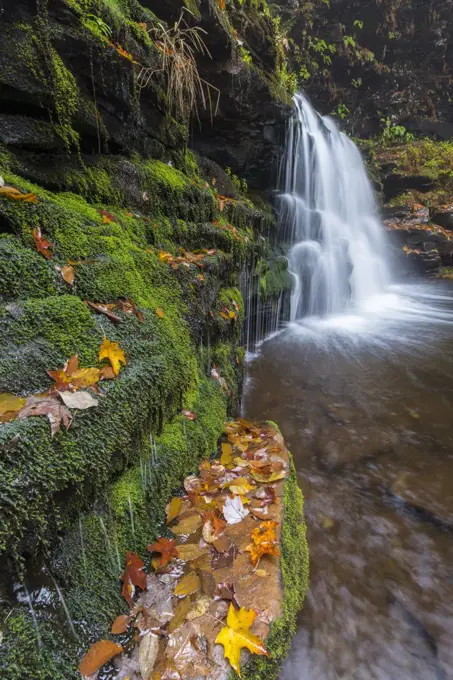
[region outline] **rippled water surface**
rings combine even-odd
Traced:
[[[293,454],[304,494],[311,562],[310,587],[290,657],[282,671],[281,680],[441,680],[453,677],[453,286],[441,283],[395,287],[389,293],[374,299],[359,313],[295,323],[263,344],[258,355],[251,360],[243,413],[249,418],[274,420],[279,424]]]

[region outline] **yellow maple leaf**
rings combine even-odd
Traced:
[[[241,678],[240,667],[240,654],[242,648],[247,648],[252,654],[264,655],[268,656],[268,653],[261,639],[249,631],[250,626],[252,625],[256,617],[256,612],[253,610],[247,610],[243,607],[237,612],[234,607],[230,602],[230,606],[227,618],[227,624],[219,633],[216,638],[215,643],[224,645],[224,657],[229,659],[231,666]]]
[[[99,361],[105,358],[109,360],[111,364],[113,370],[116,376],[119,374],[121,367],[120,363],[127,364],[124,352],[120,347],[118,343],[110,341],[105,337],[99,351]]]

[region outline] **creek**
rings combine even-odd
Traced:
[[[294,457],[300,483],[304,493],[310,555],[310,586],[290,656],[282,671],[280,680],[447,680],[453,676],[453,430],[451,422],[453,403],[453,288],[448,282],[416,281],[401,284],[386,257],[385,234],[377,216],[371,189],[358,153],[329,120],[321,119],[303,98],[296,97],[296,119],[289,136],[282,215],[283,227],[290,236],[289,263],[295,282],[291,308],[291,322],[264,342],[250,360],[242,410],[247,418],[276,420]]]

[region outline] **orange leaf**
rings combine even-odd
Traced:
[[[164,312],[161,308],[157,308],[155,313],[159,318],[163,318],[165,317],[165,313]]]
[[[103,665],[122,652],[123,650],[121,646],[109,640],[102,640],[95,643],[85,655],[82,659],[79,665],[79,670],[82,675],[86,676],[90,676],[97,672]]]
[[[237,612],[231,603],[227,618],[227,625],[220,631],[215,640],[215,644],[222,644],[224,647],[224,656],[229,660],[232,667],[238,674],[241,678],[240,665],[240,657],[241,649],[245,647],[253,654],[264,655],[268,656],[268,653],[264,646],[263,642],[257,636],[250,633],[250,627],[253,623],[256,617],[256,611],[242,608]]]
[[[33,229],[33,236],[35,243],[36,248],[38,252],[42,254],[46,259],[50,259],[54,256],[50,250],[53,246],[49,241],[42,236],[40,228]]]
[[[272,521],[265,521],[252,531],[252,543],[244,549],[251,554],[251,562],[253,566],[257,565],[263,555],[267,554],[276,556],[280,555],[276,533],[276,527],[278,526],[278,522]]]
[[[163,538],[159,538],[157,542],[147,546],[147,550],[151,552],[156,552],[161,554],[159,565],[160,568],[165,566],[174,558],[179,556],[178,550],[175,546],[175,541],[172,539]]]
[[[126,632],[129,627],[130,620],[128,615],[119,615],[115,620],[112,625],[111,629],[111,633],[116,634],[120,634]]]
[[[99,353],[99,361],[106,358],[110,361],[113,371],[116,376],[119,374],[121,366],[120,364],[122,363],[126,365],[127,363],[124,352],[120,347],[118,343],[109,341],[105,336],[104,340],[100,348]]]

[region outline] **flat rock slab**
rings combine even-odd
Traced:
[[[222,644],[216,644],[217,635],[229,624],[231,608],[240,616],[249,613],[249,623],[241,633],[250,634],[264,647],[272,624],[282,615],[283,588],[281,583],[280,550],[284,489],[290,466],[290,458],[280,433],[269,423],[257,424],[239,420],[226,423],[226,437],[221,445],[219,458],[206,460],[200,464],[198,476],[190,475],[184,482],[186,495],[172,498],[167,507],[167,532],[172,538],[162,537],[148,548],[153,555],[149,570],[137,554],[128,553],[126,570],[122,573],[123,592],[131,607],[123,637],[115,638],[123,647],[123,652],[114,658],[115,680],[227,680],[233,673]],[[246,664],[252,653],[243,647],[240,654],[240,665]],[[132,585],[132,594],[126,589],[129,581]]]

